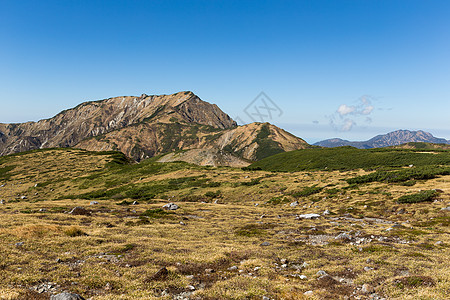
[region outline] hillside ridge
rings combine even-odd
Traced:
[[[256,123],[240,126],[216,105],[202,100],[192,92],[187,91],[168,95],[159,95],[123,96],[94,101],[84,102],[73,108],[65,110],[51,118],[38,121],[16,124],[0,124],[0,155],[4,155],[42,148],[73,147],[93,151],[120,151],[136,161],[178,150],[207,149],[215,149],[211,152],[197,151],[198,155],[227,152],[226,157],[213,160],[219,162],[235,162],[237,166],[280,152],[304,148],[310,146],[304,141],[271,124]],[[199,157],[192,161],[210,161]],[[232,160],[229,155],[236,156]]]
[[[366,141],[352,141],[344,140],[339,138],[335,138],[319,141],[313,145],[324,147],[333,147],[350,146],[361,149],[379,148],[386,147],[402,145],[402,144],[414,142],[421,142],[437,144],[450,144],[450,141],[445,139],[441,138],[434,137],[431,133],[420,130],[416,131],[404,130],[398,130],[384,134],[378,135]]]

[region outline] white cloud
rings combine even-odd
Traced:
[[[374,107],[370,105],[369,105],[365,107],[364,108],[362,112],[363,115],[368,115],[373,111]]]
[[[341,104],[337,109],[334,114],[328,117],[331,126],[335,129],[341,131],[350,131],[357,125],[357,121],[368,123],[372,123],[372,118],[368,116],[371,115],[375,108],[371,103],[371,96],[363,96],[358,99],[357,104],[353,105]]]
[[[350,131],[356,123],[352,120],[350,119],[346,119],[343,124],[341,128],[341,131]]]
[[[344,116],[352,113],[356,111],[356,107],[354,106],[347,106],[346,104],[341,104],[337,110],[337,112],[340,116]]]

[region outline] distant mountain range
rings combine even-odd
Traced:
[[[179,160],[206,165],[221,165],[242,166],[267,156],[281,152],[312,147],[303,140],[269,123],[256,123],[240,126],[216,105],[204,101],[190,91],[167,95],[158,95],[124,96],[83,103],[74,108],[63,111],[49,119],[18,124],[0,124],[0,156],[39,148],[72,147],[95,151],[119,150],[136,161],[164,154],[172,154],[163,161]]]
[[[350,141],[337,138],[324,140],[316,143],[313,145],[324,147],[331,147],[350,146],[361,149],[365,149],[386,147],[402,145],[402,144],[418,142],[422,143],[445,144],[450,144],[450,141],[442,138],[436,138],[430,133],[421,130],[417,131],[402,130],[398,130],[385,134],[376,136],[366,141]]]

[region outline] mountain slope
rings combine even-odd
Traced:
[[[98,101],[85,102],[72,109],[66,110],[52,118],[35,122],[30,122],[19,124],[0,124],[0,131],[2,135],[0,141],[0,155],[4,155],[33,149],[57,147],[69,147],[75,145],[85,138],[96,136],[134,124],[151,120],[163,122],[172,117],[183,121],[203,124],[222,129],[236,126],[236,122],[220,110],[217,106],[203,101],[191,92],[182,92],[171,95],[149,96],[144,94],[139,97],[116,97]]]
[[[398,130],[383,135],[379,135],[367,141],[349,141],[337,138],[331,139],[326,140],[315,143],[314,145],[325,147],[331,147],[350,146],[355,147],[360,149],[379,148],[384,147],[395,146],[411,142],[421,142],[439,144],[450,144],[450,141],[441,138],[437,138],[427,132],[421,131]]]
[[[120,150],[137,161],[176,150],[211,149],[216,156],[224,152],[235,156],[244,160],[232,166],[244,165],[246,160],[253,161],[278,153],[311,147],[304,140],[300,139],[273,125],[266,123],[253,123],[229,129],[220,130],[209,126],[176,122],[168,123],[142,123],[131,126],[97,137],[87,139],[77,144],[77,148],[94,151]],[[195,159],[186,159],[187,162],[203,161],[204,157],[199,157]],[[184,160],[185,155],[171,156],[177,160]],[[211,156],[210,152],[195,152],[201,155]],[[214,161],[231,161],[227,158],[223,157]]]
[[[254,123],[238,127],[235,121],[213,104],[203,101],[191,92],[181,92],[171,95],[149,96],[144,94],[139,97],[116,97],[98,101],[85,102],[74,108],[62,112],[50,119],[19,124],[0,124],[0,155],[3,155],[41,148],[74,147],[94,151],[118,150],[137,161],[178,150],[211,149],[210,151],[191,152],[188,161],[204,162],[208,164],[244,165],[251,161],[263,158],[281,152],[310,147],[306,142],[271,124]],[[201,157],[193,158],[191,153],[195,153]],[[177,159],[189,157],[177,155]],[[226,152],[225,157],[219,156]]]

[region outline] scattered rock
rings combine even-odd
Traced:
[[[320,215],[318,214],[312,213],[308,213],[310,214],[303,214],[298,216],[297,218],[304,219],[316,219],[320,217]]]
[[[305,296],[309,296],[313,294],[313,291],[309,290],[311,291],[308,291],[304,292],[304,294]]]
[[[259,245],[261,246],[268,246],[271,244],[268,242],[264,242]]]
[[[324,215],[329,215],[331,213],[328,209],[326,210],[321,214]]]
[[[374,291],[374,287],[372,285],[368,284],[363,284],[362,289],[361,287],[361,292],[365,294],[372,294]]]
[[[27,199],[27,196],[22,196],[19,198],[23,200]]]
[[[369,271],[373,270],[374,268],[366,266],[365,268],[364,266],[364,271],[368,272]]]
[[[450,211],[450,205],[449,207],[441,208],[441,211]]]
[[[166,204],[162,207],[163,209],[172,210],[176,210],[180,207],[179,206],[173,203],[169,203],[167,204]]]
[[[50,300],[84,300],[86,299],[77,294],[73,293],[64,292],[56,295],[52,295],[50,298]]]
[[[295,207],[299,205],[298,201],[297,201],[290,203],[290,207]]]
[[[351,235],[347,233],[341,233],[335,237],[336,240],[349,241],[352,239]]]
[[[228,268],[229,271],[233,271],[238,269],[238,267],[236,266],[232,266]]]
[[[82,207],[76,207],[72,209],[69,213],[69,214],[78,215],[89,215],[91,214],[90,211],[89,211]]]
[[[316,275],[321,276],[329,275],[324,271],[322,270],[319,270],[316,274]]]
[[[90,205],[97,205],[100,203],[97,201],[92,201],[91,200]]]
[[[165,280],[168,276],[169,273],[166,267],[161,267],[156,273],[151,276],[148,280],[151,281]]]

